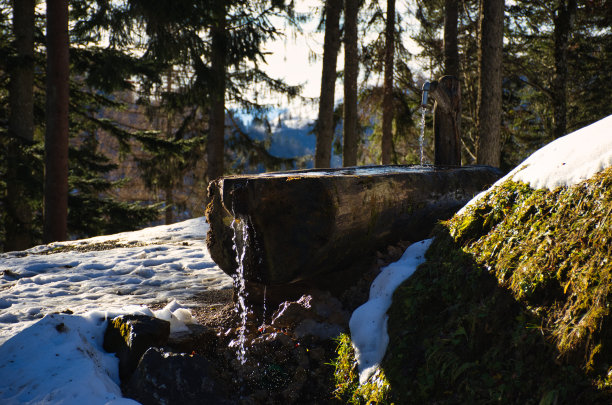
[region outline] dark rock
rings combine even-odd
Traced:
[[[210,327],[198,324],[188,324],[187,327],[190,331],[174,333],[169,337],[167,346],[179,352],[185,352],[189,353],[193,351],[204,354],[211,354],[216,348],[218,343],[218,339],[216,331]]]
[[[320,339],[330,339],[335,337],[347,329],[350,314],[344,310],[340,301],[327,292],[316,291],[311,295],[304,295],[297,301],[283,303],[273,315],[271,325],[276,328],[292,329],[296,337],[301,338],[308,335],[316,337]]]
[[[311,310],[310,300],[313,298],[309,295],[303,295],[298,301],[292,302],[288,301],[284,302],[272,316],[271,325],[277,328],[292,328],[304,319],[311,316],[314,314]]]
[[[146,351],[139,363],[137,368],[124,389],[124,395],[145,405],[178,404],[184,405],[195,404],[228,404],[235,403],[228,400],[226,395],[221,389],[222,385],[213,373],[213,369],[205,358],[196,354],[191,355],[182,353],[165,352],[161,349],[152,347]]]
[[[154,346],[163,346],[167,344],[170,332],[170,323],[166,321],[144,315],[121,315],[109,321],[105,334],[103,347],[108,352],[115,353],[119,360],[119,373],[122,381],[127,381],[137,366],[140,359],[147,349]]]
[[[317,322],[312,319],[305,319],[295,328],[294,333],[297,338],[301,338],[305,336],[310,335],[320,339],[332,339],[336,337],[347,329],[337,324],[322,322]]]

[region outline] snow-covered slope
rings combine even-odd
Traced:
[[[537,151],[504,177],[497,182],[489,189],[479,194],[465,206],[472,204],[496,186],[510,179],[527,183],[533,188],[542,188],[553,189],[560,186],[570,186],[588,178],[612,165],[612,115],[586,127],[558,139]],[[350,322],[351,335],[360,371],[360,382],[364,383],[374,372],[384,356],[389,339],[386,324],[387,317],[386,312],[391,304],[391,297],[396,287],[413,274],[417,266],[424,261],[423,242],[417,242],[408,248],[405,254],[400,260],[384,269],[372,285],[369,301],[354,312]],[[377,291],[385,291],[383,299]],[[389,272],[394,272],[395,276],[391,277]]]

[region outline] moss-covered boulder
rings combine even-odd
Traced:
[[[414,403],[515,403],[519,404],[612,403],[612,320],[609,307],[612,292],[612,167],[584,182],[552,191],[532,189],[525,184],[507,181],[436,229],[436,238],[427,254],[427,261],[396,291],[389,315],[389,345],[377,383],[385,393],[377,402]],[[350,395],[345,390],[342,395],[354,402],[366,402],[382,392],[366,389],[354,396],[356,386],[350,387],[351,367],[350,350],[341,342],[337,364],[338,387],[349,387]]]

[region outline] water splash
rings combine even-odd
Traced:
[[[421,109],[420,133],[419,139],[420,159],[420,166],[424,165],[424,142],[425,122],[425,118],[427,110],[426,106],[422,106]]]
[[[230,347],[237,346],[237,358],[241,365],[246,363],[246,326],[248,310],[246,303],[246,297],[247,295],[245,283],[243,262],[246,254],[246,250],[248,239],[248,228],[246,224],[238,219],[233,219],[231,226],[234,234],[232,239],[234,244],[233,247],[236,252],[236,256],[238,267],[234,279],[234,285],[237,292],[237,305],[236,309],[240,315],[240,324],[238,332],[238,338],[230,342]],[[242,241],[239,240],[241,235]]]

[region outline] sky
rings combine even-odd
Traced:
[[[219,269],[209,256],[204,240],[208,226],[203,218],[195,218],[180,223],[149,228],[138,231],[38,246],[25,251],[0,254],[0,360],[0,404],[35,404],[43,402],[70,404],[136,404],[121,396],[118,373],[118,359],[101,348],[107,320],[119,314],[136,313],[152,315],[172,321],[172,331],[180,330],[193,320],[189,311],[194,294],[211,289],[231,288],[232,280]],[[557,140],[538,150],[505,177],[526,182],[536,188],[549,188],[575,184],[612,165],[612,115],[589,126]],[[386,328],[387,311],[394,289],[415,271],[431,241],[425,240],[411,245],[399,260],[382,269],[370,288],[370,299],[353,313],[350,324],[362,382],[375,372],[385,352],[388,339]],[[153,312],[147,305],[170,301],[165,308]],[[116,249],[94,250],[112,244],[122,245]],[[73,314],[62,313],[69,309]]]

